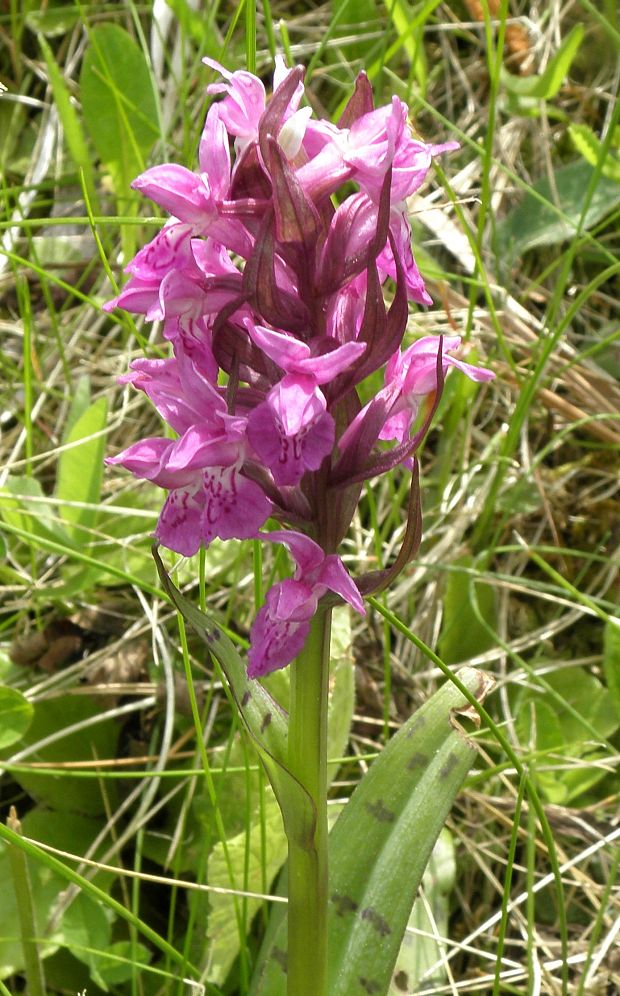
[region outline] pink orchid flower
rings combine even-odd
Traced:
[[[270,470],[277,485],[296,485],[307,470],[317,470],[333,447],[335,432],[333,417],[327,411],[327,401],[318,386],[332,380],[365,351],[365,343],[347,343],[321,355],[314,355],[307,344],[278,332],[248,322],[247,327],[252,340],[285,371],[285,376],[269,393],[266,400],[251,412],[248,423],[248,437],[255,451]]]
[[[460,348],[461,336],[427,336],[418,340],[402,352],[395,353],[386,366],[385,379],[385,391],[395,398],[379,438],[386,440],[395,439],[401,442],[405,439],[418,412],[421,400],[437,390],[437,363],[439,347],[442,342],[442,368],[445,375],[450,367],[458,369],[473,381],[480,382],[488,381],[494,378],[492,371],[466,363],[452,355]]]
[[[319,545],[305,535],[293,531],[277,530],[260,536],[275,542],[283,542],[289,549],[297,565],[293,577],[276,584],[268,591],[265,604],[258,613],[251,629],[248,674],[252,678],[259,677],[286,666],[297,656],[303,647],[310,628],[310,622],[317,609],[319,599],[329,590],[339,595],[363,616],[365,611],[361,595],[347,571],[340,557],[335,554],[326,555]]]

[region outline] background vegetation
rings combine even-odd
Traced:
[[[209,659],[180,629],[159,587],[149,548],[162,492],[102,466],[103,457],[160,428],[148,403],[115,384],[133,356],[163,354],[158,329],[100,309],[122,280],[122,266],[162,222],[128,185],[146,165],[169,160],[193,166],[211,75],[199,60],[210,55],[232,69],[252,65],[269,82],[274,52],[307,65],[307,99],[320,114],[336,116],[360,68],[368,71],[379,104],[395,93],[408,102],[416,129],[428,140],[461,142],[410,204],[420,264],[436,306],[411,315],[411,334],[459,333],[470,358],[492,365],[498,379],[484,389],[452,374],[422,459],[425,530],[420,556],[361,624],[339,615],[334,649],[331,742],[337,770],[332,793],[335,812],[385,739],[443,679],[429,646],[451,667],[465,661],[483,667],[498,683],[478,739],[481,754],[434,853],[394,976],[393,993],[619,993],[618,790],[620,679],[618,592],[620,102],[620,26],[614,0],[534,3],[347,0],[331,3],[262,2],[258,8],[174,0],[152,4],[8,1],[0,13],[0,151],[3,185],[0,255],[1,364],[0,563],[0,993],[25,991],[24,965],[36,976],[39,956],[48,993],[182,994],[196,991],[244,996],[276,894],[285,845],[277,810]],[[259,552],[249,543],[214,544],[200,561],[178,564],[177,582],[221,618],[242,646],[261,594]],[[388,561],[400,544],[408,482],[404,471],[368,490],[344,553],[352,572]]]

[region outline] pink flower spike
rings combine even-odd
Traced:
[[[395,401],[380,434],[381,440],[396,439],[402,442],[409,431],[422,399],[437,390],[437,363],[440,344],[442,349],[441,362],[444,376],[451,366],[457,368],[471,380],[481,382],[492,380],[495,376],[492,371],[466,363],[450,355],[459,349],[461,341],[460,336],[426,336],[416,341],[402,353],[396,352],[386,366],[384,390],[394,394]]]
[[[254,679],[261,677],[286,666],[299,655],[303,648],[310,629],[310,621],[316,610],[317,600],[307,586],[300,582],[289,579],[272,587],[267,594],[265,604],[259,611],[251,627],[250,639],[251,643],[248,658],[248,677]]]

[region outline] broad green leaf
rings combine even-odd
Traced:
[[[80,11],[78,6],[71,3],[53,1],[44,5],[36,5],[37,9],[30,10],[27,14],[25,21],[32,32],[36,34],[40,33],[48,37],[67,36],[80,18]]]
[[[84,56],[80,80],[80,90],[85,123],[98,154],[105,164],[122,162],[130,173],[141,169],[144,155],[151,149],[159,134],[156,99],[149,67],[142,51],[125,30],[114,23],[104,23],[89,31],[90,44]]]
[[[0,685],[0,749],[8,747],[18,742],[26,732],[31,723],[34,712],[34,706],[18,690]]]
[[[330,996],[352,996],[353,992],[386,996],[417,890],[434,845],[456,795],[475,756],[475,748],[453,721],[454,710],[464,709],[467,701],[449,681],[422,706],[391,740],[371,766],[340,815],[330,835],[329,935],[330,945],[328,989]],[[277,931],[270,932],[263,950],[263,960],[253,982],[250,996],[285,996],[286,927],[284,920]],[[480,701],[491,686],[489,680],[474,668],[463,668],[457,676]]]
[[[493,631],[496,621],[496,611],[494,589],[489,585],[476,579],[469,571],[476,566],[473,557],[466,556],[455,560],[455,570],[449,571],[443,603],[443,615],[442,628],[439,640],[438,653],[448,665],[463,662],[483,653],[495,644],[493,636],[485,626],[485,621]],[[470,570],[458,570],[459,566]]]
[[[39,35],[39,44],[44,56],[56,106],[64,132],[65,138],[74,163],[78,170],[82,170],[86,187],[91,204],[95,213],[99,213],[97,206],[98,202],[91,157],[78,115],[70,99],[69,92],[51,49],[44,37]]]
[[[46,958],[61,946],[73,947],[75,955],[85,961],[85,949],[99,946],[103,953],[107,948],[110,937],[109,921],[94,901],[85,895],[79,895],[65,914],[55,920],[53,915],[67,882],[43,864],[29,858],[28,862],[41,955]],[[100,822],[73,813],[69,820],[66,813],[58,813],[37,807],[26,814],[21,823],[24,836],[78,855],[86,853],[100,829]],[[0,877],[2,901],[0,905],[0,979],[8,977],[23,969],[23,955],[18,925],[19,921],[8,863],[7,845],[0,842]],[[113,876],[106,873],[103,879],[98,876],[97,882],[102,885],[105,879],[108,889],[114,881]]]
[[[614,620],[609,620],[605,627],[603,657],[603,669],[610,698],[620,723],[620,623]]]
[[[104,432],[107,420],[107,399],[100,398],[86,409],[71,428],[63,440],[63,444],[68,448],[61,450],[58,463],[56,497],[64,501],[87,503],[91,507],[60,506],[61,514],[74,540],[83,543],[90,539],[87,530],[94,526],[98,513],[103,475],[103,463],[106,438]]]
[[[584,205],[584,193],[589,188],[594,169],[582,159],[554,171],[554,187],[557,194],[557,201],[548,179],[543,179],[534,184],[533,189],[539,196],[528,192],[519,204],[497,225],[497,249],[500,256],[505,254],[511,262],[533,247],[554,245],[574,237],[579,228]],[[602,175],[598,181],[584,218],[583,229],[588,230],[597,224],[620,204],[620,185]],[[548,206],[541,202],[541,197],[547,202]]]
[[[456,871],[454,847],[451,834],[444,828],[438,838],[423,876],[422,887],[425,903],[420,896],[415,901],[395,966],[389,996],[404,996],[409,993],[417,992],[420,982],[424,976],[424,988],[433,989],[446,983],[446,973],[442,963],[442,944],[437,938],[448,937],[449,895],[454,886]],[[435,965],[439,966],[432,975],[425,974]]]
[[[553,58],[549,62],[543,74],[521,77],[505,72],[502,77],[506,89],[521,96],[546,100],[550,99],[556,96],[568,73],[569,69],[583,38],[585,30],[582,24],[576,24],[561,44]]]
[[[8,524],[32,534],[32,544],[38,549],[36,538],[50,539],[70,547],[71,540],[60,519],[56,517],[56,510],[46,503],[43,490],[38,480],[32,477],[8,476],[4,487],[0,488],[0,515]]]
[[[262,818],[265,826],[265,850],[263,855],[261,842],[260,809],[255,807],[250,827],[249,852],[246,856],[249,835],[243,830],[227,840],[227,848],[230,864],[240,873],[247,863],[248,873],[247,882],[236,881],[234,885],[261,894],[280,870],[287,857],[287,841],[278,805],[271,791],[267,790]],[[333,610],[330,671],[330,690],[328,708],[328,757],[342,757],[348,743],[354,704],[354,682],[350,610],[347,605]],[[209,903],[210,911],[208,926],[209,952],[208,979],[215,984],[223,983],[239,950],[236,905],[231,894],[211,894]],[[211,885],[232,888],[223,844],[219,842],[215,846],[208,861],[208,879]],[[247,900],[246,913],[248,926],[262,904],[262,900]],[[232,785],[236,797],[248,789],[243,774],[238,785]],[[218,800],[222,807],[226,807],[228,787],[225,781]],[[272,675],[288,685],[288,668]],[[327,768],[330,785],[338,771],[334,765]],[[288,699],[288,690],[284,689],[283,699]],[[237,807],[241,813],[243,808],[237,800]]]
[[[611,696],[601,682],[582,667],[557,670],[544,676],[548,689],[528,688],[520,692],[514,709],[516,731],[523,746],[541,754],[536,764],[536,780],[544,794],[551,803],[566,804],[577,799],[605,776],[605,768],[594,763],[604,754],[600,748],[600,742],[613,735],[620,725],[620,716],[616,713]],[[558,762],[561,757],[567,759],[558,769]],[[551,758],[546,758],[545,752],[551,753]],[[573,765],[565,763],[572,759]]]
[[[106,950],[99,953],[93,952],[90,956],[90,962],[95,979],[108,986],[114,986],[129,981],[134,973],[142,976],[142,967],[150,962],[151,952],[147,947],[140,942],[126,941],[117,941],[108,945]]]
[[[58,739],[37,749],[30,757],[39,762],[59,763],[82,760],[91,762],[96,758],[114,758],[119,729],[113,720],[105,720],[66,734],[66,730],[75,724],[93,719],[101,715],[100,703],[92,698],[67,694],[36,702],[32,722],[23,736],[20,748],[38,744],[48,737],[58,735]],[[14,780],[36,800],[63,813],[99,814],[104,811],[106,801],[96,780],[77,779],[48,772],[20,770],[12,773]],[[113,805],[115,782],[107,784],[107,804]],[[3,759],[9,756],[5,748],[2,752]]]
[[[569,133],[575,147],[591,166],[595,167],[603,159],[601,170],[603,175],[620,184],[620,160],[610,150],[606,155],[600,140],[588,126],[583,124],[570,124]]]

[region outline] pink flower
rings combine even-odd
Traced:
[[[396,439],[403,442],[418,411],[421,399],[437,390],[437,367],[439,347],[442,343],[441,363],[444,374],[452,367],[458,369],[473,381],[484,382],[494,378],[492,371],[466,363],[451,355],[459,349],[462,338],[458,336],[427,336],[418,340],[402,352],[396,352],[386,366],[385,381],[385,390],[393,399],[389,415],[380,434],[381,440]]]
[[[309,346],[298,340],[267,328],[246,323],[253,341],[286,372],[286,376],[270,391],[265,402],[257,406],[250,415],[248,423],[248,437],[254,449],[270,470],[277,485],[296,485],[307,470],[318,470],[323,460],[333,449],[335,430],[333,418],[327,411],[327,401],[318,386],[332,380],[365,351],[365,343],[347,343],[319,355],[313,355]]]
[[[281,530],[263,534],[263,538],[286,543],[297,565],[293,578],[285,580],[273,586],[267,594],[265,605],[259,611],[251,629],[248,674],[253,679],[288,665],[302,650],[309,631],[311,620],[317,610],[319,599],[329,590],[339,595],[361,614],[365,614],[363,602],[359,592],[339,557],[334,554],[326,556],[320,546],[308,537],[296,532]]]

